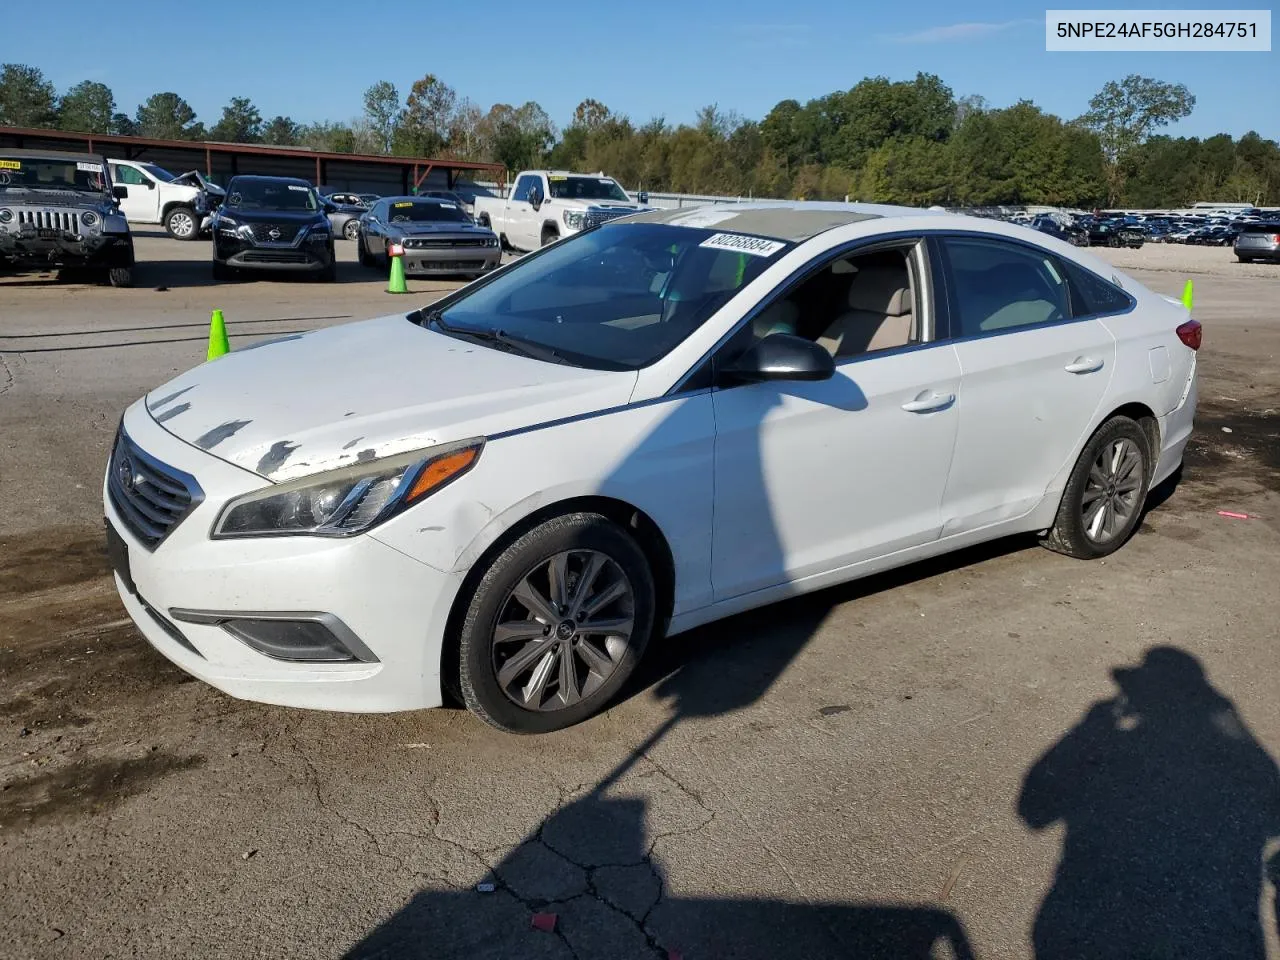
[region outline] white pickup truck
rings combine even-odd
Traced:
[[[602,174],[579,174],[561,171],[522,171],[515,179],[508,198],[476,196],[474,203],[474,217],[478,223],[498,233],[504,244],[518,250],[529,251],[608,220],[646,210],[647,194],[638,194],[639,203],[633,201],[616,181]]]
[[[211,207],[222,199],[225,191],[193,172],[177,176],[154,164],[120,159],[108,159],[112,183],[126,189],[127,195],[119,199],[119,206],[128,221],[135,223],[162,224],[171,237],[181,240],[199,239],[202,223]]]

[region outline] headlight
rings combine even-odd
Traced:
[[[256,491],[228,502],[211,532],[214,539],[243,537],[292,535],[349,536],[365,531],[433,493],[469,471],[479,457],[484,441],[480,439],[463,441],[334,470]]]
[[[486,238],[484,242],[484,246],[492,248],[498,246],[499,244],[498,238],[494,237]]]
[[[11,222],[13,218],[13,214],[10,209],[4,208],[6,209],[0,209],[0,223],[7,223]]]
[[[81,214],[80,219],[82,225],[91,227],[98,223],[99,221],[98,215],[92,211],[85,211]]]
[[[581,229],[584,223],[584,212],[579,210],[565,210],[563,214],[563,220],[566,226],[573,229]]]

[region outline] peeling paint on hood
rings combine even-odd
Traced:
[[[464,438],[496,434],[628,403],[637,378],[635,372],[605,372],[549,363],[464,342],[412,324],[402,314],[314,331],[304,336],[231,353],[210,364],[203,364],[156,389],[147,397],[152,416],[161,421],[164,404],[181,397],[187,409],[162,423],[163,429],[221,459],[277,482]]]

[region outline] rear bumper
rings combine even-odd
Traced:
[[[1151,486],[1156,486],[1174,473],[1182,463],[1186,446],[1193,431],[1195,414],[1198,401],[1198,374],[1196,360],[1193,364],[1182,400],[1176,408],[1160,420],[1161,451],[1152,477]]]
[[[1234,252],[1237,257],[1249,259],[1280,261],[1280,244],[1273,244],[1262,246],[1243,245],[1236,243],[1234,247]]]

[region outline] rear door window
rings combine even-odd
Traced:
[[[947,262],[954,309],[952,337],[970,337],[1066,320],[1071,317],[1069,288],[1055,257],[1028,247],[988,238],[947,237],[941,243]]]
[[[1069,260],[1059,260],[1058,264],[1065,273],[1070,283],[1071,291],[1072,313],[1074,317],[1083,317],[1118,313],[1129,309],[1132,304],[1131,298],[1121,289],[1085,268]]]

